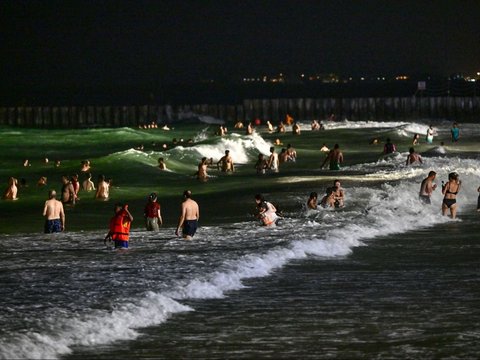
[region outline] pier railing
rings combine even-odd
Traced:
[[[253,120],[257,118],[275,123],[286,118],[287,113],[297,120],[327,119],[333,114],[338,119],[383,121],[392,120],[433,119],[465,120],[472,121],[480,120],[480,97],[412,97],[347,98],[308,98],[286,99],[245,99],[242,103],[236,104],[160,105],[116,106],[36,106],[0,107],[0,125],[47,128],[77,128],[137,126],[154,122],[159,124],[175,122],[179,119],[198,116],[209,116],[229,122]]]

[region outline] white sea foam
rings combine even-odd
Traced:
[[[204,157],[211,158],[218,160],[223,156],[226,150],[230,150],[230,153],[235,163],[245,164],[251,161],[252,157],[259,153],[268,154],[271,144],[264,140],[259,134],[255,134],[247,136],[236,134],[232,134],[222,137],[218,137],[218,140],[212,144],[201,144],[190,147],[177,146],[169,152],[175,155],[175,157],[181,159],[187,156],[188,157],[200,158]]]
[[[117,340],[130,340],[138,336],[137,328],[161,324],[166,321],[171,314],[184,311],[190,311],[190,308],[162,295],[149,292],[141,299],[130,302],[123,300],[119,306],[111,312],[105,311],[98,311],[84,315],[67,314],[60,309],[55,315],[44,320],[42,333],[36,332],[29,332],[2,338],[0,345],[0,359],[22,359],[26,358],[33,359],[53,359],[72,352],[71,346],[89,346],[101,344],[107,344]]]

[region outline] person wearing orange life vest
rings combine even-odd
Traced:
[[[261,194],[254,195],[258,213],[257,216],[261,221],[264,226],[274,226],[279,218],[277,214],[276,215],[277,209],[269,202],[267,202]]]
[[[114,208],[115,214],[110,221],[110,228],[109,232],[105,238],[105,242],[108,238],[109,239],[114,241],[115,247],[117,249],[128,249],[128,244],[130,228],[131,222],[133,221],[133,217],[128,210],[128,205],[126,204],[124,205],[117,203]]]

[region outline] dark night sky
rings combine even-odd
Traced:
[[[282,72],[289,73],[335,72],[346,75],[411,73],[424,72],[446,75],[455,72],[475,73],[480,70],[480,1],[406,0],[365,1],[361,0],[308,1],[304,0],[284,1],[209,1],[205,0],[191,1],[22,1],[0,1],[1,51],[1,86],[99,86],[153,84],[174,79],[188,82],[203,78],[226,78]]]

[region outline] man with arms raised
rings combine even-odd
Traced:
[[[64,210],[62,202],[56,200],[56,190],[49,190],[49,199],[45,203],[43,214],[46,218],[45,225],[45,233],[53,233],[60,232],[65,230],[65,217]]]
[[[179,232],[182,227],[182,234],[183,238],[187,240],[191,240],[194,236],[198,226],[199,214],[199,207],[196,201],[191,198],[192,194],[190,190],[186,190],[183,194],[184,200],[181,206],[181,213],[178,224],[175,234],[179,237]]]

